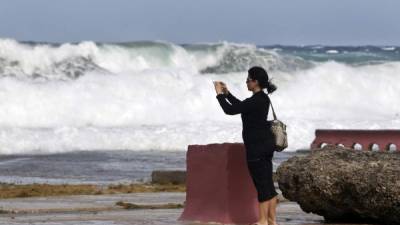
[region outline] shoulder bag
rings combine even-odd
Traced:
[[[275,150],[279,152],[280,152],[287,148],[288,144],[286,129],[286,123],[285,125],[282,121],[278,120],[273,107],[272,104],[271,100],[268,95],[268,99],[269,98],[272,110],[274,119],[272,120],[267,120],[268,125],[269,123],[271,133],[273,134],[274,138],[273,138],[275,145]]]

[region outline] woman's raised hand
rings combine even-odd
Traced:
[[[224,94],[228,94],[228,89],[225,83],[223,82],[221,82],[222,90],[222,91]]]
[[[215,88],[217,94],[224,93],[223,90],[223,86],[221,81],[213,81]]]

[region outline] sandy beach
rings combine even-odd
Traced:
[[[0,201],[0,208],[2,212],[0,215],[0,223],[5,225],[12,224],[18,225],[27,224],[44,224],[48,225],[65,224],[116,224],[171,225],[188,224],[188,223],[177,221],[183,209],[149,209],[127,210],[115,204],[120,201],[144,205],[156,205],[170,203],[183,203],[185,200],[185,193],[179,192],[173,192],[167,193],[159,192],[157,193],[140,193],[105,195],[87,195],[55,197],[12,198]],[[281,202],[277,208],[278,220],[282,225],[287,224],[322,224],[322,217],[316,215],[303,213],[298,205],[292,202]]]
[[[9,225],[26,225],[30,224],[39,225],[57,225],[61,224],[74,225],[92,224],[99,225],[119,224],[124,225],[162,225],[211,224],[198,221],[177,221],[183,211],[186,195],[185,191],[172,191],[168,192],[158,191],[152,192],[141,192],[121,194],[102,194],[80,195],[68,195],[44,197],[6,198],[0,200],[0,224]],[[277,208],[277,222],[281,225],[333,224],[324,222],[323,217],[315,214],[303,212],[297,203],[285,200],[278,189],[280,201]],[[130,204],[143,207],[136,209],[122,206]],[[159,209],[150,209],[153,207]]]

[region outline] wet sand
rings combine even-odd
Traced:
[[[203,224],[201,223],[188,223],[177,221],[184,208],[172,209],[141,209],[127,210],[115,204],[120,201],[137,204],[151,204],[184,203],[186,194],[183,192],[159,192],[157,193],[138,193],[124,194],[102,195],[90,195],[47,197],[17,198],[0,200],[0,224],[9,225],[35,224],[52,225],[57,225],[61,224],[74,225],[90,224],[95,225],[125,224],[144,225],[173,225],[196,224]],[[302,211],[297,203],[287,201],[279,204],[277,208],[278,222],[279,225],[289,225],[324,224],[323,217],[313,214],[308,214]]]

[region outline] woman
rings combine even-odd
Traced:
[[[269,109],[270,101],[268,96],[263,90],[265,87],[270,94],[278,88],[269,81],[267,72],[261,67],[256,66],[248,69],[248,76],[246,82],[248,90],[253,92],[252,96],[241,101],[232,95],[223,82],[214,82],[215,88],[217,93],[216,97],[224,112],[229,115],[241,114],[242,123],[243,127],[242,132],[242,136],[246,151],[246,159],[248,168],[254,185],[257,191],[257,196],[259,204],[259,213],[260,217],[256,225],[276,225],[276,215],[277,193],[275,189],[272,177],[273,168],[272,167],[272,159],[274,151],[272,135],[266,122]],[[226,99],[231,103],[229,104]]]

